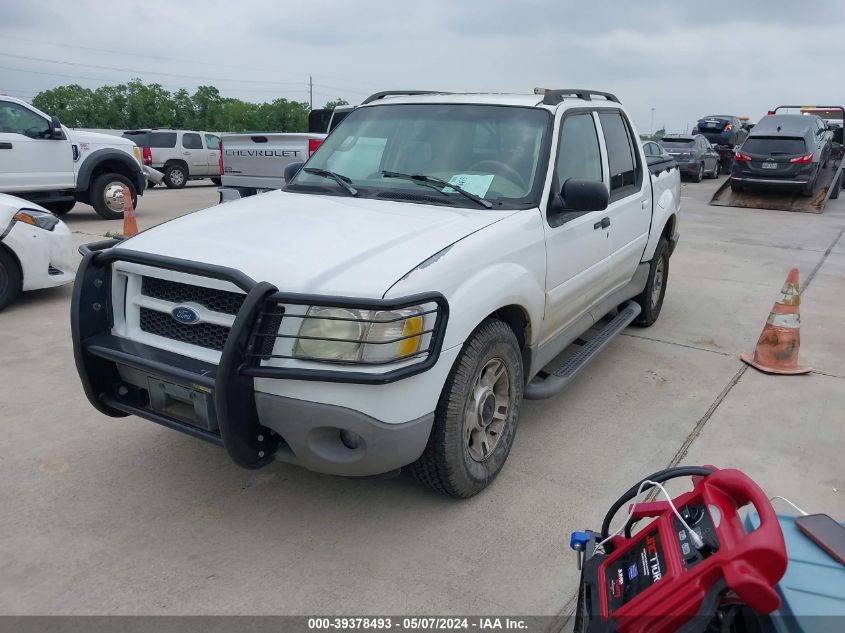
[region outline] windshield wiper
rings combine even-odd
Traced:
[[[445,194],[441,187],[451,188],[467,198],[488,209],[493,207],[491,202],[456,185],[435,177],[417,174],[408,174],[390,171],[381,171],[381,175],[386,178],[395,178],[409,180],[419,184],[431,187]]]
[[[307,173],[331,179],[348,192],[352,196],[357,196],[359,191],[351,185],[351,179],[329,170],[317,168],[306,167],[302,169]]]

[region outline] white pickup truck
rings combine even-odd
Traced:
[[[315,126],[309,125],[309,133],[258,133],[226,134],[221,138],[220,173],[219,202],[226,202],[281,188],[285,185],[285,169],[292,164],[300,163],[310,157],[326,137],[326,133],[334,129],[353,108],[341,106],[332,110],[313,110],[310,120],[325,122]]]
[[[68,213],[78,201],[92,205],[97,213],[105,219],[121,219],[123,215],[123,186],[128,187],[136,206],[138,196],[143,195],[146,183],[141,161],[141,150],[131,141],[114,136],[65,128],[55,116],[51,117],[23,101],[9,96],[0,95],[0,193],[7,193],[33,201],[56,214]]]
[[[670,257],[678,240],[680,179],[672,164],[650,170],[629,116],[614,95],[584,90],[548,90],[535,95],[461,94],[388,95],[354,109],[283,189],[185,216],[122,241],[87,246],[73,290],[72,333],[77,367],[88,399],[96,409],[110,416],[136,415],[224,447],[236,464],[255,469],[276,459],[335,475],[377,476],[408,467],[422,483],[451,496],[468,497],[485,488],[498,475],[514,442],[522,399],[553,397],[629,322],[649,327],[658,318],[666,291]]]

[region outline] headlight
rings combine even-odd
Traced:
[[[15,220],[38,227],[45,230],[52,231],[59,221],[57,217],[51,213],[42,211],[25,209],[18,212],[14,217]]]
[[[432,332],[424,329],[425,315],[433,313],[422,305],[394,310],[369,310],[333,307],[311,306],[304,317],[294,347],[294,357],[306,360],[353,362],[364,364],[381,364],[417,356],[423,348],[423,343]]]

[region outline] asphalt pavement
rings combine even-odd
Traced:
[[[0,315],[0,614],[557,614],[570,612],[578,582],[574,555],[567,547],[570,530],[598,527],[608,506],[638,478],[674,463],[741,467],[770,494],[786,496],[803,508],[845,519],[844,425],[845,395],[845,198],[831,202],[824,215],[707,206],[718,181],[684,184],[679,245],[671,261],[667,296],[659,322],[649,329],[628,328],[558,398],[524,404],[516,443],[504,470],[491,488],[466,502],[436,496],[405,475],[390,480],[349,480],[311,473],[282,463],[253,472],[236,468],[221,449],[134,417],[114,419],[98,414],[85,399],[74,368],[69,330],[70,287],[29,293]],[[809,376],[765,377],[738,361],[739,351],[751,352],[777,293],[792,266],[802,269],[802,361],[815,369]],[[203,181],[179,191],[153,188],[140,201],[137,220],[142,229],[216,203],[217,190]],[[65,217],[79,245],[122,230],[122,223],[101,220],[89,207],[81,205]]]

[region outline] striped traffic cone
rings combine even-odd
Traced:
[[[137,226],[135,212],[129,187],[123,186],[124,210],[124,218],[123,237],[128,238],[135,235],[139,232]]]
[[[789,273],[778,300],[774,304],[756,346],[753,358],[744,353],[740,354],[741,360],[761,371],[772,374],[791,375],[811,372],[811,367],[798,366],[798,359],[800,343],[800,321],[799,308],[800,304],[799,269],[793,268]]]

